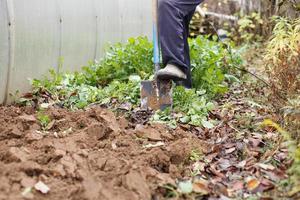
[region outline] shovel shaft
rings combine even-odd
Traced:
[[[155,70],[156,73],[160,68],[159,63],[160,65],[160,57],[159,44],[158,27],[158,0],[152,0],[152,8],[153,26],[153,47],[154,51],[153,54],[154,58],[153,58]]]

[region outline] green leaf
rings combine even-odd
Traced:
[[[184,124],[186,124],[190,122],[191,120],[190,116],[185,116],[181,118],[180,117],[180,122]]]
[[[209,121],[203,119],[201,122],[203,127],[209,129],[215,128],[214,127],[214,125]]]
[[[240,81],[236,76],[229,74],[225,74],[225,76],[226,80],[227,80],[232,83],[237,82],[239,83]]]

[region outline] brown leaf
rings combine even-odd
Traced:
[[[193,185],[193,190],[195,193],[199,193],[200,194],[205,195],[209,194],[208,182],[204,180],[198,180],[194,182]]]
[[[33,93],[25,93],[25,95],[24,93],[22,97],[28,99],[32,99],[33,97]]]
[[[206,164],[203,162],[197,161],[199,162],[194,163],[192,167],[193,169],[193,171],[197,171],[198,170],[202,172],[206,170],[205,169]]]
[[[252,147],[256,148],[257,147],[261,144],[262,140],[260,139],[249,138],[249,143]]]
[[[286,160],[287,156],[288,158],[288,153],[284,152],[280,152],[282,153],[277,153],[279,154],[275,155],[275,158],[279,160],[279,161],[283,161]]]
[[[236,152],[236,148],[234,147],[231,148],[226,150],[225,152],[226,154],[230,154],[234,152],[235,150]]]
[[[221,183],[217,183],[214,188],[214,190],[217,194],[227,196],[229,196],[227,188]]]
[[[236,146],[235,145],[234,143],[228,143],[224,145],[224,148],[229,149]]]
[[[213,174],[222,178],[225,178],[225,175],[217,170],[216,171],[216,166],[215,165],[211,165],[210,170]]]
[[[263,191],[267,191],[274,188],[274,184],[269,180],[264,178],[263,180],[262,178],[261,184],[263,187]]]
[[[272,171],[276,168],[274,166],[266,164],[260,163],[259,163],[256,165],[262,169],[267,170],[271,170]]]
[[[219,177],[215,177],[210,180],[213,185],[219,183],[223,182],[223,178]]]
[[[210,154],[205,157],[205,161],[209,163],[212,162],[213,159],[217,156],[218,156],[218,153],[212,153],[214,154]]]
[[[232,166],[232,165],[228,159],[225,159],[221,158],[218,162],[221,169],[221,170],[225,170]]]
[[[237,167],[240,168],[244,168],[246,166],[247,162],[248,161],[244,160],[242,161],[239,163],[238,163]]]
[[[248,149],[248,152],[247,152],[249,156],[253,157],[257,157],[260,153],[261,152],[257,149]]]
[[[232,190],[237,191],[242,190],[244,187],[244,182],[242,181],[236,181],[232,184],[231,188]]]
[[[47,126],[45,130],[51,130],[54,126],[56,122],[56,120],[52,120]]]
[[[281,175],[274,173],[276,172],[270,171],[265,171],[264,173],[268,179],[273,180],[271,181],[277,182],[283,179],[284,177]]]
[[[250,167],[257,163],[257,159],[253,157],[251,157],[247,159],[246,163],[246,167]]]
[[[288,194],[290,198],[291,197],[292,197],[299,193],[300,193],[300,185],[295,186]]]

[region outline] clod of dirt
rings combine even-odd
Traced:
[[[136,171],[130,171],[125,177],[124,183],[126,187],[130,190],[132,190],[138,194],[141,200],[142,199],[151,199],[151,192],[144,177],[143,178],[142,174]]]
[[[93,124],[86,129],[87,134],[91,137],[95,138],[95,140],[100,140],[106,137],[107,135],[107,131],[106,133],[105,127],[102,127],[104,126],[98,123],[97,124]]]
[[[41,175],[44,171],[42,167],[38,163],[31,161],[24,161],[26,162],[22,162],[22,166],[21,164],[18,170],[22,171],[23,172],[28,176],[33,177]]]
[[[175,142],[166,148],[168,149],[171,160],[171,163],[177,165],[182,163],[187,160],[188,160],[189,156],[193,150],[201,150],[203,147],[201,143],[197,143],[197,140],[190,142],[192,141],[187,138],[183,138]]]
[[[64,171],[64,166],[62,164],[58,164],[56,165],[55,165],[53,169],[51,171],[53,175],[53,176],[57,177],[61,176],[59,177],[65,177],[67,175],[65,169]]]
[[[23,132],[21,131],[16,127],[14,127],[8,134],[9,136],[7,137],[12,138],[21,138],[23,136]]]
[[[119,124],[121,129],[124,130],[128,128],[129,127],[129,123],[127,119],[123,117],[122,116],[119,120],[118,118],[118,122]]]
[[[133,110],[130,116],[130,122],[134,124],[147,124],[147,123],[151,117],[153,113],[153,111],[146,109],[148,110],[141,110],[140,108],[136,108],[138,109]]]
[[[181,166],[170,162],[175,155],[181,154],[182,148],[178,142],[186,138],[187,142],[181,143],[186,145],[182,158],[189,155],[188,150],[192,149],[196,144],[200,146],[198,137],[190,137],[188,131],[171,130],[161,125],[144,125],[129,124],[125,118],[116,118],[111,112],[99,107],[93,108],[87,111],[69,111],[64,109],[50,108],[45,111],[47,115],[56,120],[55,124],[47,132],[38,130],[38,121],[34,122],[32,117],[35,111],[26,112],[19,108],[19,114],[14,113],[15,108],[0,107],[0,199],[63,199],[67,198],[72,199],[134,200],[149,199],[154,195],[161,196],[155,192],[158,186],[169,183],[175,185],[176,178],[184,176]],[[46,195],[34,190],[34,186],[39,179],[52,189]],[[55,133],[61,133],[67,130],[72,130],[72,134],[66,134],[62,137],[54,137]],[[138,134],[147,141],[135,138]],[[29,188],[33,188],[33,191],[25,191]],[[151,148],[144,148],[151,143]],[[25,116],[21,121],[19,116]],[[6,137],[13,132],[13,136]]]
[[[25,122],[36,122],[36,118],[32,115],[28,115],[24,114],[26,115],[19,116],[19,119]]]
[[[169,173],[170,163],[170,158],[163,150],[159,149],[154,149],[150,151],[150,154],[148,158],[148,162],[152,168],[153,168],[162,173]]]
[[[60,162],[61,162],[61,163],[64,167],[64,168],[68,175],[70,175],[72,177],[76,177],[76,172],[77,166],[75,161],[74,163],[74,158],[73,160],[70,156],[66,156],[62,158]]]
[[[7,163],[16,162],[22,162],[26,161],[29,157],[30,156],[28,152],[24,151],[26,150],[22,148],[23,149],[15,147],[11,147],[5,154],[1,156],[1,160]]]
[[[38,141],[42,139],[43,139],[43,135],[35,131],[30,131],[27,135],[26,133],[25,139],[28,143],[35,142],[33,141]]]
[[[99,122],[103,123],[104,126],[110,131],[116,134],[119,134],[120,132],[120,128],[115,116],[113,112],[106,110],[97,110],[96,112],[96,116]]]
[[[151,141],[160,141],[162,140],[160,132],[153,128],[148,126],[140,125],[141,124],[137,125],[135,129],[136,133],[137,136],[141,138],[146,138],[150,140]]]
[[[26,188],[29,187],[33,187],[35,185],[36,181],[36,180],[30,177],[29,177],[26,176],[22,178],[21,183],[22,187]]]

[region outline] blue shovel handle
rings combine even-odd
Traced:
[[[153,20],[153,47],[154,51],[153,54],[153,58],[155,67],[155,71],[156,73],[159,69],[160,71],[160,56],[159,43],[158,26],[158,0],[152,0],[152,4]]]

